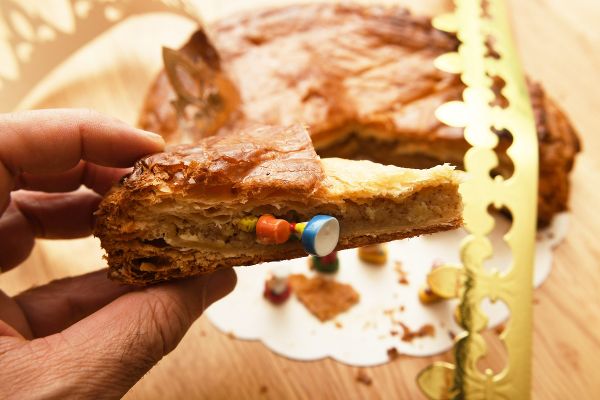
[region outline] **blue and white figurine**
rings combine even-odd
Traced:
[[[301,235],[300,238],[304,248],[308,254],[320,257],[326,256],[332,253],[337,245],[339,240],[340,228],[338,220],[333,217],[325,215],[316,215],[306,223],[300,223],[295,225],[294,230]]]

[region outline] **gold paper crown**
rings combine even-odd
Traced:
[[[23,99],[35,86],[40,80],[77,50],[101,34],[130,16],[159,12],[169,12],[188,17],[200,23],[200,17],[188,0],[65,0],[66,14],[72,18],[73,23],[67,28],[41,16],[33,8],[31,3],[21,3],[14,0],[1,0],[0,5],[0,58],[4,72],[0,68],[0,112],[6,112],[15,109]]]
[[[456,33],[461,43],[457,52],[444,54],[435,61],[438,68],[453,73],[460,73],[464,85],[463,100],[442,104],[436,114],[441,121],[452,126],[465,128],[465,137],[471,146],[463,160],[469,177],[461,187],[465,208],[464,213],[465,227],[470,233],[461,246],[462,267],[447,267],[432,271],[428,280],[433,291],[442,297],[458,297],[460,302],[455,315],[464,332],[456,338],[454,349],[455,363],[437,362],[420,373],[417,379],[421,389],[431,399],[525,399],[530,397],[531,378],[533,262],[536,227],[536,201],[538,169],[538,145],[534,118],[526,84],[511,37],[507,10],[503,0],[455,0],[456,12],[435,18],[434,24],[438,29]],[[487,326],[488,320],[480,306],[485,298],[506,303],[511,311],[510,323],[500,335],[508,354],[506,365],[497,375],[490,369],[480,370],[477,363],[489,350],[481,333]],[[512,250],[513,260],[506,273],[485,270],[483,262],[492,256],[493,248],[487,236],[494,228],[494,220],[487,211],[491,207],[509,209],[513,224],[504,238]],[[498,164],[498,157],[494,150],[499,142],[494,130],[509,132],[514,140],[506,152],[514,164],[514,171],[511,177],[492,176],[492,171]],[[503,88],[493,92],[494,81],[500,79],[505,83]]]

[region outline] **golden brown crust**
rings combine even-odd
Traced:
[[[209,203],[221,203],[225,201],[243,202],[250,197],[256,200],[268,196],[298,196],[311,193],[317,185],[324,177],[320,162],[315,152],[306,129],[301,124],[288,127],[260,126],[248,126],[233,134],[212,136],[192,145],[181,145],[170,148],[168,152],[155,154],[137,162],[132,173],[124,182],[125,187],[131,190],[138,191],[149,185],[154,187],[163,185],[168,193],[182,191],[187,195]]]
[[[545,93],[539,84],[530,84],[530,94],[535,115],[539,141],[539,166],[540,170],[538,206],[538,219],[541,225],[547,225],[551,220],[554,214],[567,209],[570,189],[569,174],[573,167],[576,155],[581,149],[580,141],[573,127],[563,112]]]
[[[460,165],[468,144],[464,141],[461,130],[445,126],[434,117],[434,110],[444,102],[459,98],[464,88],[458,77],[438,70],[433,65],[433,59],[442,53],[455,49],[458,43],[456,38],[432,28],[428,19],[412,16],[403,9],[371,6],[320,4],[310,4],[268,10],[252,11],[219,21],[210,27],[211,38],[221,58],[220,66],[236,84],[242,100],[237,123],[249,120],[270,124],[286,124],[301,121],[309,125],[315,147],[320,155],[371,159],[375,161],[405,166],[428,167],[445,161]],[[539,85],[531,84],[530,90],[540,142],[540,176],[539,221],[547,224],[555,213],[566,209],[569,185],[568,176],[579,148],[578,139],[568,120],[557,106],[547,98]],[[168,103],[173,94],[162,72],[148,94],[140,121],[143,127],[175,140],[177,136],[176,116]],[[201,34],[199,39],[193,37],[185,47],[185,52],[193,57],[209,44]],[[508,146],[510,138],[500,135],[500,148]]]

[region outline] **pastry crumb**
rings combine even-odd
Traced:
[[[399,323],[403,330],[403,334],[401,340],[405,342],[412,342],[414,339],[419,338],[427,337],[427,336],[431,337],[435,336],[435,327],[431,324],[426,324],[422,326],[416,331],[412,331],[409,327],[402,323]]]
[[[335,321],[334,326],[335,324],[335,327],[339,329],[343,328],[342,322],[341,324],[339,321]]]
[[[370,321],[367,321],[363,324],[362,329],[364,331],[371,329],[373,329],[375,327],[372,321],[368,320]]]
[[[309,278],[301,274],[294,274],[289,277],[290,283],[294,292],[302,304],[315,316],[322,322],[330,320],[349,309],[359,301],[360,296],[351,285],[338,282],[318,276]]]
[[[366,373],[365,369],[361,368],[359,368],[355,377],[355,380],[358,382],[368,386],[372,385],[372,378]]]
[[[398,282],[403,285],[407,285],[410,283],[409,282],[407,278],[407,273],[403,268],[403,264],[402,262],[397,260],[394,265],[394,269],[398,276],[399,277]]]
[[[392,361],[399,357],[399,353],[397,349],[394,347],[392,347],[387,350],[388,359],[391,361]]]

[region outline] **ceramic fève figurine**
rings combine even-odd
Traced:
[[[311,268],[312,270],[313,268],[317,271],[323,273],[334,273],[338,271],[339,267],[339,260],[336,252],[335,251],[323,257],[317,256],[313,256],[310,258]]]
[[[301,241],[304,249],[308,254],[321,257],[332,253],[338,243],[340,230],[338,220],[334,217],[323,215],[316,215],[307,222],[291,223],[285,220],[276,218],[272,215],[266,214],[259,217],[249,216],[243,218],[239,220],[238,227],[247,232],[255,231],[257,242],[263,244],[281,244],[287,242],[292,235],[293,235]]]
[[[274,304],[281,304],[287,300],[291,293],[291,287],[289,283],[289,274],[286,268],[274,268],[266,278],[263,296],[265,298]]]
[[[384,265],[387,261],[387,248],[385,244],[376,244],[362,247],[358,249],[358,256],[360,260],[373,265]]]

